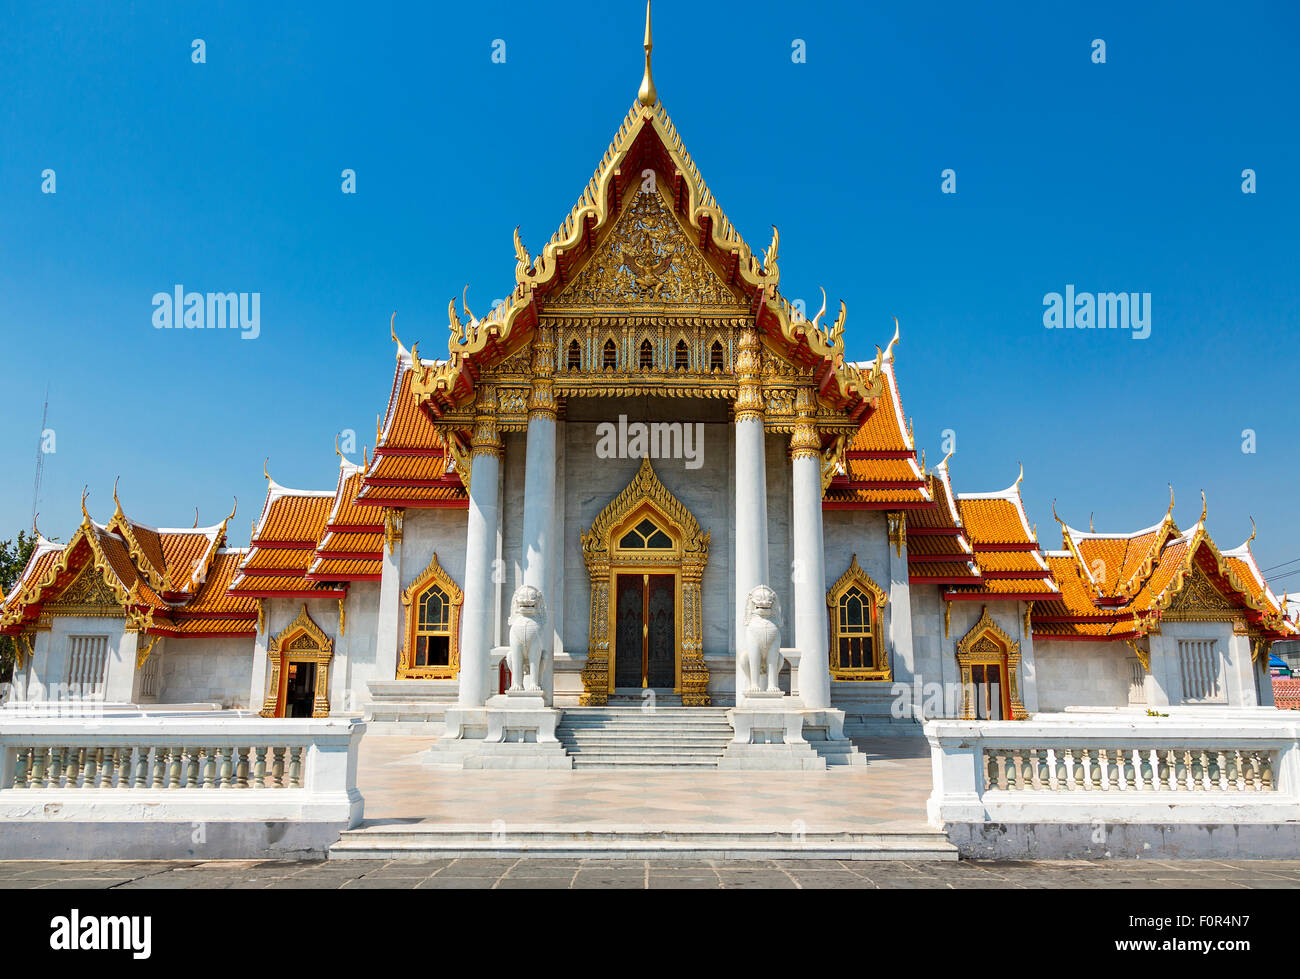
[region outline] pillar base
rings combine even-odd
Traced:
[[[545,707],[541,692],[524,691],[491,697],[487,705],[480,708],[449,708],[446,713],[446,732],[428,751],[424,760],[430,764],[453,765],[466,769],[496,769],[567,770],[572,768],[572,760],[554,734],[563,711]]]
[[[796,698],[751,693],[746,695],[742,704],[726,713],[735,735],[719,764],[719,769],[778,770],[824,770],[828,764],[862,766],[867,760],[843,735],[844,712],[836,709],[807,708]]]

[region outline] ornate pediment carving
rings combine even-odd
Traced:
[[[570,285],[548,305],[561,308],[660,308],[676,306],[705,307],[732,310],[743,305],[688,238],[657,190],[644,188],[635,195],[596,252]]]
[[[49,615],[113,617],[125,615],[125,611],[114,592],[93,565],[88,563],[76,577],[55,600],[46,604],[42,613]]]
[[[1182,587],[1173,597],[1161,617],[1167,621],[1229,621],[1237,619],[1242,615],[1240,606],[1216,587],[1200,567],[1194,565]]]

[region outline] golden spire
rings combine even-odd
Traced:
[[[647,0],[645,37],[644,41],[645,61],[645,67],[643,79],[638,94],[639,103],[648,107],[654,106],[657,102],[657,92],[652,78],[651,61],[651,55],[653,44],[651,26],[651,2]]]

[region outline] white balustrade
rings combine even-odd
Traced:
[[[1163,717],[1082,714],[1038,715],[1025,722],[931,721],[924,727],[932,750],[933,793],[927,805],[931,822],[1091,822],[1095,821],[1254,822],[1294,820],[1300,816],[1300,720],[1282,712],[1263,708],[1217,716],[1210,710]]]
[[[194,819],[288,819],[360,822],[364,804],[356,785],[357,750],[366,725],[355,719],[270,719],[209,713],[173,717],[106,716],[89,720],[0,714],[0,819],[54,818],[67,820]]]

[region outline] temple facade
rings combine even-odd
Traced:
[[[537,255],[515,234],[514,290],[481,319],[463,297],[450,303],[447,355],[428,359],[392,335],[396,363],[372,447],[357,464],[339,454],[332,487],[292,490],[271,478],[248,548],[227,548],[227,521],[209,528],[158,529],[128,518],[119,499],[106,524],[94,520],[84,499],[81,523],[65,545],[42,539],[20,581],[0,606],[0,632],[17,637],[21,656],[12,694],[27,701],[92,692],[112,703],[213,703],[274,716],[365,715],[382,724],[443,724],[448,711],[479,711],[520,681],[510,669],[513,627],[524,618],[540,626],[528,645],[530,692],[549,708],[657,704],[728,708],[762,686],[749,663],[755,613],[777,630],[777,686],[808,710],[842,710],[847,733],[912,732],[919,717],[1019,718],[1074,706],[1271,705],[1268,645],[1296,634],[1246,544],[1220,551],[1200,518],[1186,531],[1173,522],[1173,503],[1157,525],[1129,534],[1082,532],[1060,522],[1061,548],[1045,550],[1023,509],[1022,474],[1003,491],[957,492],[952,458],[928,468],[902,409],[899,330],[865,363],[846,359],[847,307],[808,318],[780,292],[779,233],[761,253],[752,252],[713,197],[654,90],[648,25],[643,87],[570,214]]]

